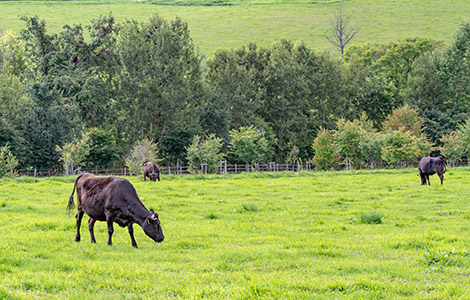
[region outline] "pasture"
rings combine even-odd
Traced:
[[[90,25],[90,20],[113,13],[118,23],[131,19],[146,21],[155,13],[169,20],[178,16],[187,22],[194,42],[202,54],[209,56],[218,48],[237,48],[254,41],[261,46],[267,46],[283,38],[295,41],[303,41],[311,48],[335,51],[325,37],[329,27],[329,20],[337,9],[340,1],[271,0],[237,1],[222,1],[236,4],[231,6],[188,5],[194,3],[209,4],[217,1],[203,0],[199,1],[185,0],[162,0],[161,3],[182,3],[187,5],[156,5],[148,2],[125,0],[94,1],[78,0],[74,1],[0,1],[0,28],[12,30],[18,34],[25,24],[19,17],[36,15],[45,20],[50,32],[59,32],[65,24],[71,25],[75,24]],[[457,29],[460,22],[468,18],[468,0],[438,1],[402,0],[386,1],[382,0],[353,0],[344,2],[345,11],[351,14],[351,20],[362,28],[359,33],[350,43],[386,42],[409,37],[427,37],[438,39],[450,40]]]
[[[159,212],[165,236],[164,243],[156,244],[144,234],[140,226],[133,226],[139,249],[132,248],[127,229],[115,226],[112,248],[107,245],[106,223],[97,222],[95,228],[97,244],[90,244],[86,215],[82,224],[82,242],[75,243],[75,212],[66,213],[66,205],[76,177],[58,177],[34,179],[27,177],[0,180],[0,299],[316,299],[469,299],[470,257],[470,188],[468,184],[469,168],[449,169],[445,175],[444,185],[439,185],[437,175],[431,177],[431,186],[422,186],[415,169],[342,172],[304,172],[300,178],[296,173],[272,173],[219,176],[163,176],[161,182],[144,182],[141,177],[128,177],[145,205]]]

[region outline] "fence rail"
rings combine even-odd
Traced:
[[[216,173],[221,175],[228,174],[234,174],[258,172],[298,172],[300,176],[302,171],[315,171],[314,166],[309,162],[304,164],[286,163],[278,163],[272,162],[264,163],[242,164],[228,164],[227,161],[220,161],[218,172],[211,172],[214,174]],[[23,169],[21,170],[16,170],[19,176],[43,177],[60,176],[67,176],[66,170],[52,169]],[[109,169],[84,169],[76,170],[74,173],[88,172],[96,175],[115,176],[129,176],[130,172],[127,168]],[[162,174],[173,175],[192,174],[190,167],[178,165],[174,166],[160,166],[160,170]],[[202,174],[208,174],[207,165],[203,163],[199,165],[197,173]],[[410,167],[415,167],[417,162],[405,162],[399,165],[400,168],[405,166]],[[381,163],[374,164],[374,168],[378,169],[391,166]],[[468,165],[468,160],[462,159],[457,165]],[[345,163],[342,169],[350,169],[349,163]]]
[[[313,169],[312,165],[308,163],[301,165],[285,163],[284,164],[276,163],[233,164],[229,164],[225,161],[220,161],[220,167],[217,173],[220,174],[239,174],[245,172],[298,172],[300,168],[301,170],[312,171]],[[16,171],[19,176],[43,177],[60,176],[67,176],[66,170],[52,169],[21,169]],[[84,169],[76,170],[74,173],[88,172],[96,175],[119,176],[126,176],[130,175],[128,168],[110,169],[96,169]],[[178,166],[160,166],[160,173],[165,174],[179,175],[182,174],[192,174],[189,166]],[[207,164],[200,164],[200,165],[197,171],[200,174],[208,174]]]

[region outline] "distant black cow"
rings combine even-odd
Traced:
[[[82,218],[85,212],[90,217],[89,222],[89,229],[92,243],[96,243],[94,232],[94,225],[96,221],[106,221],[108,228],[108,245],[112,245],[113,221],[122,227],[127,226],[133,246],[137,248],[137,244],[134,237],[132,224],[136,223],[142,227],[146,235],[153,239],[156,242],[162,242],[164,237],[158,216],[153,210],[148,210],[138,197],[136,191],[130,182],[125,179],[114,177],[101,177],[86,173],[81,175],[76,179],[73,190],[68,202],[67,208],[70,210],[74,204],[73,196],[76,188],[77,192],[77,213],[76,218],[77,232],[75,241],[80,241],[80,227]]]
[[[422,185],[429,184],[430,186],[429,175],[437,174],[441,181],[442,185],[444,177],[443,175],[446,171],[446,161],[444,157],[440,156],[441,157],[423,157],[419,162],[418,166],[419,174],[421,178]]]
[[[146,177],[148,177],[150,180],[155,182],[158,178],[158,181],[160,181],[160,171],[159,167],[156,164],[151,162],[146,161],[143,163],[143,167],[144,181],[146,181]]]

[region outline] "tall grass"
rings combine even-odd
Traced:
[[[95,227],[96,244],[90,244],[85,216],[82,228],[82,242],[75,243],[75,214],[67,214],[65,209],[75,178],[41,178],[34,183],[23,178],[0,179],[0,299],[7,299],[261,299],[469,299],[470,293],[467,287],[470,267],[469,246],[470,213],[468,207],[470,192],[466,178],[470,169],[449,169],[442,187],[437,177],[431,177],[431,186],[421,186],[416,170],[302,173],[302,177],[292,174],[245,174],[220,177],[164,176],[159,183],[145,182],[139,177],[128,178],[147,207],[159,212],[166,240],[160,244],[154,244],[138,226],[134,226],[136,239],[141,249],[133,249],[126,229],[115,226],[112,247],[106,245],[107,233],[105,222],[98,222]],[[381,222],[360,222],[360,215],[379,214]]]
[[[257,0],[246,2],[229,1],[232,5],[216,6],[192,5],[194,0],[170,0],[164,4],[186,4],[182,5],[156,5],[148,2],[124,0],[106,1],[79,1],[0,1],[0,28],[13,30],[18,33],[24,28],[24,24],[18,17],[22,15],[31,16],[37,15],[46,20],[49,31],[58,32],[66,24],[89,24],[90,19],[94,19],[112,12],[119,23],[129,19],[145,21],[153,14],[159,14],[168,19],[173,19],[178,16],[188,23],[194,43],[204,55],[209,56],[218,48],[237,48],[250,42],[255,42],[259,45],[266,46],[283,38],[298,41],[303,41],[309,46],[315,49],[324,49],[335,51],[325,37],[329,24],[329,20],[342,1],[345,11],[351,14],[351,20],[362,28],[351,43],[382,42],[408,37],[430,37],[436,39],[450,39],[461,21],[468,18],[468,0],[442,1],[398,0],[391,1],[377,0],[326,1],[306,1],[274,0]],[[203,4],[211,4],[209,0],[196,0]]]

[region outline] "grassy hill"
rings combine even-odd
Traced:
[[[210,55],[218,48],[235,48],[250,42],[255,42],[260,45],[269,45],[282,38],[306,42],[309,46],[319,49],[333,49],[325,37],[329,24],[329,20],[339,5],[339,1],[294,0],[256,0],[252,1],[244,0],[227,2],[223,0],[155,0],[168,5],[158,5],[147,2],[125,0],[103,1],[0,1],[0,28],[9,29],[18,32],[25,26],[18,16],[23,15],[31,16],[37,15],[46,20],[49,30],[58,32],[64,24],[88,24],[89,20],[112,12],[119,22],[123,22],[127,19],[145,20],[156,13],[170,20],[177,16],[188,22],[193,40],[203,54]],[[351,14],[351,17],[362,29],[352,43],[375,42],[383,42],[411,36],[429,37],[437,39],[449,39],[456,30],[459,22],[468,17],[468,0],[435,1],[405,0],[352,0],[343,2],[345,11]]]

